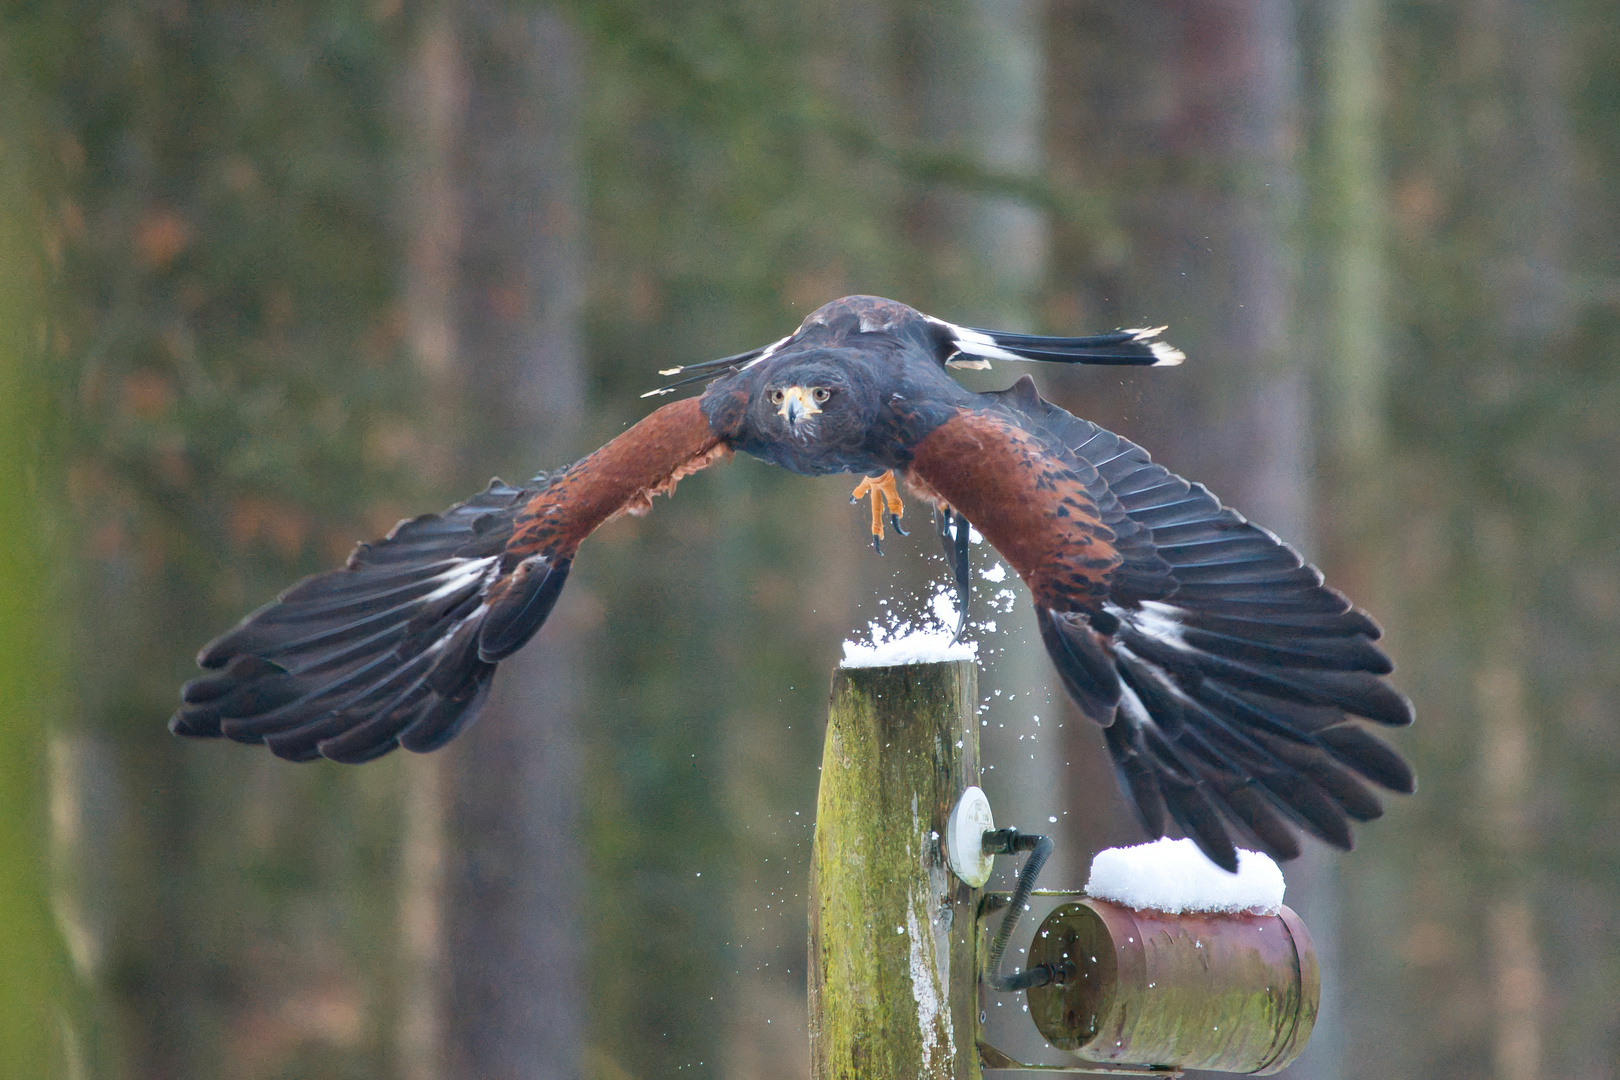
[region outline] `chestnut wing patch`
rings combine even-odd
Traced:
[[[968,518],[1028,584],[1038,606],[1059,611],[1099,611],[1110,594],[1111,578],[1123,563],[1115,532],[1103,523],[1101,511],[1082,472],[1004,414],[963,410],[917,443],[906,477],[921,497],[946,503]]]

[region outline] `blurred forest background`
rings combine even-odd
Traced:
[[[687,481],[648,518],[615,522],[587,546],[552,624],[503,677],[481,723],[438,756],[295,766],[244,746],[179,743],[163,729],[199,645],[278,590],[408,516],[579,457],[645,413],[655,369],[774,341],[820,303],[853,291],[884,294],[961,323],[1062,334],[1166,322],[1188,365],[1146,372],[1032,370],[1048,397],[1128,436],[1299,545],[1380,619],[1420,722],[1395,738],[1417,764],[1422,790],[1360,833],[1357,851],[1289,866],[1290,898],[1319,937],[1329,978],[1323,1022],[1294,1076],[1374,1080],[1620,1076],[1620,235],[1620,20],[1603,0],[1089,0],[585,0],[529,5],[481,0],[58,0],[0,8],[0,964],[0,1072],[8,1077],[221,1078],[793,1077],[806,1073],[804,890],[828,677],[843,637],[922,596],[943,568],[925,527],[873,557],[844,480],[808,481],[744,459]],[[1096,847],[1137,840],[1090,728],[1053,694],[1021,589],[1010,613],[981,585],[985,784],[1003,822],[1058,832],[1053,884],[1080,884]],[[997,1041],[1035,1053],[1018,1017],[995,1017]]]

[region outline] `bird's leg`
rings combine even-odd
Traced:
[[[889,471],[878,477],[864,477],[852,493],[851,502],[857,502],[863,496],[869,496],[871,501],[871,529],[874,549],[882,555],[880,543],[884,533],[884,512],[888,512],[889,522],[898,534],[905,536],[910,535],[900,526],[904,511],[898,492],[893,472]]]
[[[953,635],[953,641],[958,640],[965,629],[969,603],[971,598],[971,565],[969,543],[971,527],[966,518],[955,512],[947,505],[940,508],[937,520],[939,536],[947,563],[951,566],[954,579],[959,617],[958,625]]]
[[[883,535],[883,521],[882,516],[883,496],[875,478],[864,476],[851,495],[850,503],[856,503],[864,496],[869,496],[871,503],[871,530],[873,549],[882,555],[880,543]]]

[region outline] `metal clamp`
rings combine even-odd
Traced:
[[[982,1068],[989,1070],[1038,1072],[1077,1075],[1154,1077],[1174,1079],[1184,1077],[1183,1070],[1173,1066],[1153,1066],[1055,1065],[1024,1063],[1018,1061],[981,1039],[976,1042]]]

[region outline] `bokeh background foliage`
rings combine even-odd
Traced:
[[[1597,0],[1322,0],[1114,5],[1066,0],[468,3],[61,0],[4,7],[0,46],[0,717],[8,749],[0,790],[0,1072],[80,1077],[794,1076],[805,1072],[803,887],[829,669],[841,636],[913,598],[939,570],[926,529],[872,558],[841,481],[807,481],[743,460],[692,479],[648,518],[618,522],[591,542],[563,605],[471,735],[433,757],[294,767],[241,747],[177,744],[161,729],[197,645],[236,617],[400,518],[579,456],[642,414],[654,369],[773,341],[828,298],[875,291],[964,323],[1062,332],[1167,321],[1191,363],[1171,373],[1035,372],[1049,397],[1129,435],[1304,547],[1381,619],[1421,722],[1400,738],[1423,783],[1341,859],[1317,853],[1290,870],[1290,896],[1320,936],[1332,976],[1322,1028],[1296,1075],[1318,1077],[1613,1077],[1620,1072],[1620,822],[1612,789],[1620,768],[1620,364],[1620,22]],[[1088,729],[1054,696],[1023,608],[992,612],[983,587],[986,786],[1006,819],[1058,833],[1056,876],[1078,879],[1097,845],[1136,840]],[[997,1040],[1029,1050],[1016,1018],[995,1017]]]

